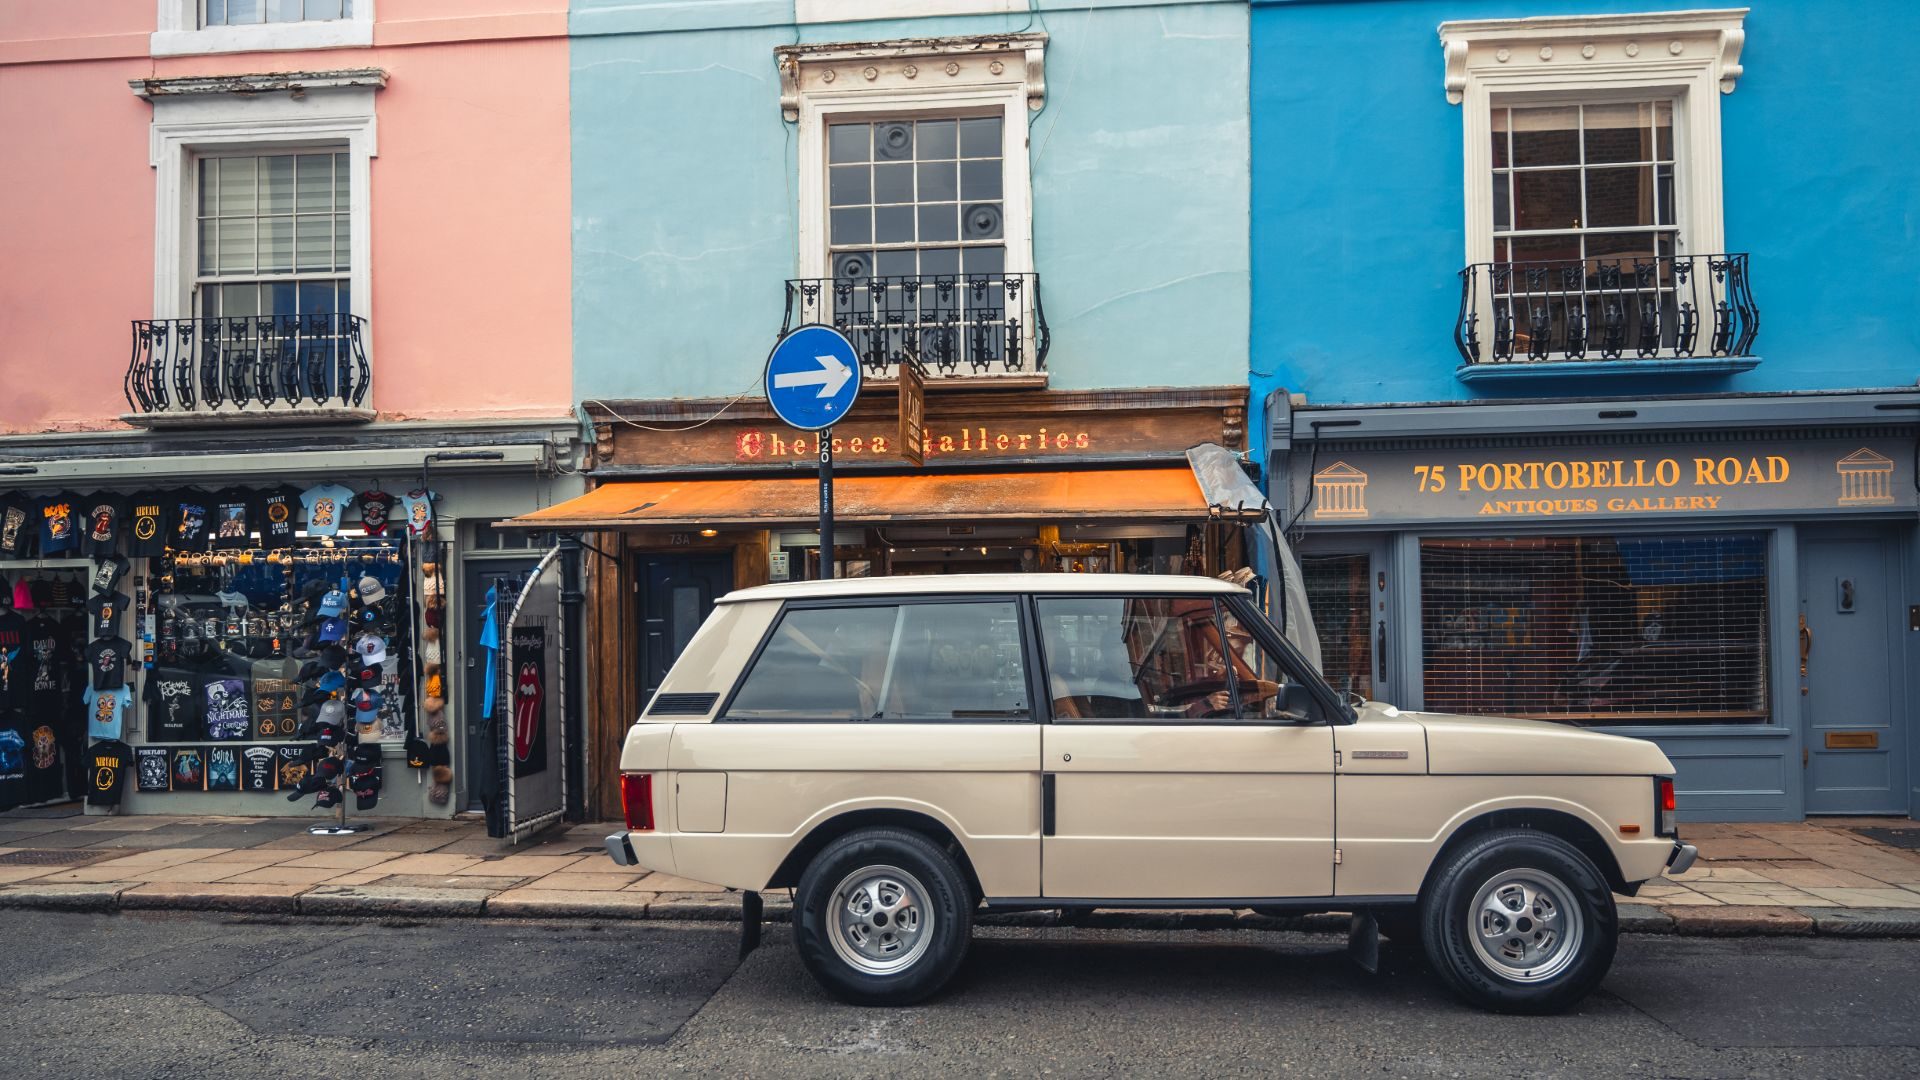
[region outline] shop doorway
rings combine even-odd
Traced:
[[[491,813],[499,797],[500,730],[509,705],[507,690],[495,680],[493,710],[486,707],[486,668],[492,654],[479,646],[481,632],[488,619],[494,620],[498,641],[507,642],[509,630],[506,624],[515,598],[538,562],[534,556],[499,559],[467,558],[464,579],[465,638],[463,663],[463,771],[468,784],[464,809]],[[488,597],[491,589],[497,601],[489,608]]]
[[[731,589],[734,563],[729,555],[697,555],[675,556],[646,555],[639,558],[641,649],[639,670],[642,708],[649,702],[672,665],[709,614],[716,600]]]
[[[1799,551],[1799,671],[1805,721],[1805,797],[1807,814],[1886,814],[1907,812],[1904,702],[1895,675],[1902,670],[1904,583],[1894,537],[1883,531],[1803,531]]]
[[[1388,661],[1390,654],[1390,609],[1385,543],[1360,540],[1323,550],[1311,545],[1298,553],[1310,609],[1321,644],[1323,677],[1337,690],[1375,700],[1405,705],[1393,688]]]

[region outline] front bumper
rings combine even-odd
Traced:
[[[1692,867],[1698,856],[1697,848],[1693,845],[1682,843],[1676,840],[1671,854],[1668,859],[1666,869],[1667,874],[1674,876],[1683,874]]]

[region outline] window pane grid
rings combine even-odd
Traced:
[[[204,158],[200,160],[198,207],[198,308],[205,317],[347,311],[345,274],[350,270],[350,203],[348,155],[344,153],[310,153]]]
[[[353,0],[201,0],[201,26],[205,27],[336,20],[353,17]]]
[[[1002,165],[1003,120],[996,115],[829,123],[828,128],[828,246],[834,278],[855,280],[873,277],[999,273],[1003,269],[1005,240]]]
[[[1499,244],[1498,240],[1560,238],[1564,249],[1535,256],[1580,260],[1620,254],[1592,250],[1584,238],[1591,232],[1644,233],[1677,238],[1674,185],[1675,165],[1671,101],[1497,108],[1493,109],[1493,176],[1496,261],[1530,261],[1534,257]]]

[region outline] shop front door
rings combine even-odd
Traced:
[[[642,556],[639,569],[642,638],[640,664],[642,708],[648,703],[676,659],[711,611],[715,601],[731,589],[733,568],[731,555],[690,555],[686,556]]]
[[[1895,676],[1902,670],[1904,590],[1894,537],[1878,532],[1803,532],[1800,547],[1800,662],[1805,722],[1805,801],[1808,814],[1874,814],[1907,812],[1905,744],[1909,726]]]
[[[497,663],[498,657],[480,646],[482,626],[490,619],[494,621],[498,641],[507,642],[509,630],[506,623],[515,599],[538,560],[533,557],[493,560],[467,559],[464,584],[463,699],[463,750],[462,759],[466,791],[466,810],[491,812],[499,797],[499,740],[503,717],[510,715],[509,689],[495,676],[493,709],[486,706],[487,664]],[[490,589],[496,600],[490,610],[488,599]]]
[[[1405,697],[1392,685],[1388,660],[1392,651],[1386,542],[1369,538],[1336,537],[1317,543],[1312,538],[1298,550],[1307,596],[1320,642],[1323,677],[1338,691],[1406,706]]]

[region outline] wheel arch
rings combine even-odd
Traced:
[[[1424,898],[1437,873],[1454,851],[1474,837],[1494,830],[1520,828],[1546,833],[1567,841],[1589,859],[1616,893],[1628,892],[1630,886],[1625,880],[1617,857],[1602,835],[1587,821],[1569,812],[1539,807],[1504,807],[1479,814],[1459,824],[1449,835],[1430,863],[1421,883],[1420,896]]]
[[[964,873],[976,903],[984,896],[978,875],[962,841],[948,825],[930,814],[897,807],[869,807],[841,812],[815,824],[790,851],[774,871],[764,888],[769,889],[796,887],[807,866],[819,852],[841,837],[862,828],[891,827],[919,833],[948,852]]]

